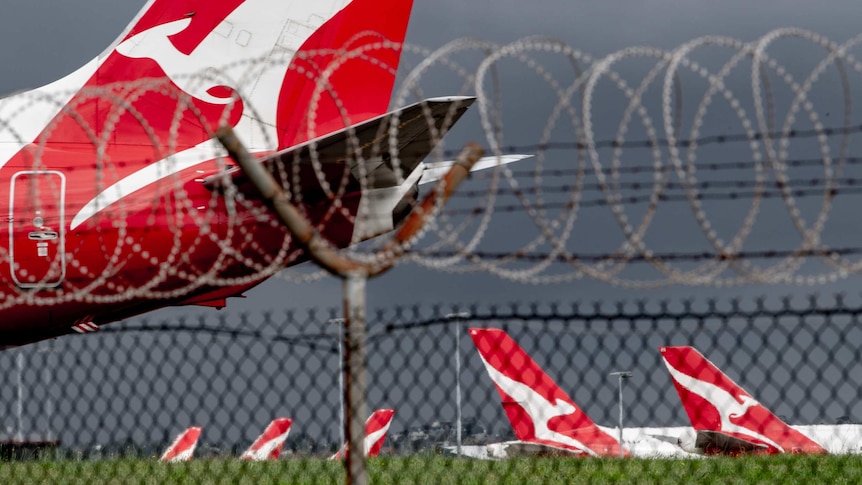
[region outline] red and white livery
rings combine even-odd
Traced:
[[[512,426],[518,441],[489,445],[489,453],[495,457],[525,454],[551,454],[562,453],[589,456],[619,456],[621,445],[618,440],[596,425],[514,340],[504,330],[494,329],[472,328],[468,331],[478,350],[487,371],[500,395],[503,407]],[[623,447],[623,456],[629,456],[628,451]]]
[[[178,436],[175,440],[167,449],[160,458],[160,461],[167,462],[180,462],[189,461],[193,456],[201,431],[201,427],[190,427]]]
[[[418,184],[438,178],[447,165],[440,162],[426,173],[425,157],[474,100],[467,97],[436,98],[387,113],[413,0],[150,0],[109,49],[70,75],[47,86],[0,99],[0,208],[9,222],[0,226],[0,349],[72,333],[90,332],[105,324],[165,306],[182,305],[224,306],[227,298],[237,296],[285,267],[308,260],[274,220],[242,173],[223,158],[224,150],[211,138],[218,128],[228,124],[332,244],[341,248],[389,231],[411,211]],[[492,166],[497,162],[485,160],[480,166]]]
[[[382,448],[393,418],[395,411],[392,409],[378,409],[366,419],[364,445],[366,457],[377,457]],[[344,443],[341,449],[330,458],[333,460],[340,460],[345,458],[348,450],[348,443]]]
[[[705,454],[780,453],[828,453],[822,446],[798,430],[788,425],[762,405],[693,347],[688,346],[660,347],[660,352],[695,431],[694,443],[680,443]]]
[[[292,424],[292,420],[288,418],[276,418],[269,424],[265,430],[252,444],[248,449],[241,454],[240,458],[244,460],[256,461],[277,460],[279,457],[285,441],[288,436]]]

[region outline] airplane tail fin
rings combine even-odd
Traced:
[[[471,328],[469,332],[478,350],[484,364],[500,395],[504,409],[519,440],[578,450],[589,454],[615,456],[619,455],[620,443],[596,425],[572,400],[506,332],[498,329]]]
[[[90,145],[102,136],[101,130],[111,130],[111,145],[148,147],[170,134],[173,149],[178,151],[205,143],[219,126],[230,123],[251,148],[262,151],[289,147],[384,113],[388,107],[412,6],[412,0],[322,0],[299,2],[276,0],[150,0],[119,38],[104,53],[72,75],[51,86],[51,92],[78,92],[67,104],[69,115],[54,127],[48,141],[84,142]]]
[[[699,439],[707,440],[708,436],[721,437],[720,441],[741,440],[771,452],[826,453],[825,449],[803,434],[788,425],[762,405],[697,350],[689,346],[666,346],[659,349],[693,427],[699,434]]]
[[[277,418],[270,423],[265,430],[239,458],[252,461],[277,460],[280,454],[284,443],[289,433],[292,422],[290,418]]]
[[[382,448],[388,431],[395,413],[394,409],[378,409],[366,420],[365,443],[366,456],[371,457],[376,457]]]
[[[176,462],[189,461],[192,457],[197,444],[201,431],[201,427],[190,427],[180,434],[170,446],[166,450],[160,458],[160,461],[167,462]]]
[[[364,442],[365,450],[366,457],[376,457],[382,448],[388,431],[395,412],[394,409],[378,409],[367,419],[365,429],[365,438]],[[339,451],[330,458],[333,460],[340,460],[345,458],[349,446],[346,442]]]

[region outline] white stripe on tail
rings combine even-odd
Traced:
[[[292,420],[288,418],[277,418],[272,421],[265,430],[240,457],[241,459],[254,461],[277,460],[290,430]]]
[[[470,328],[469,332],[478,350],[484,364],[500,395],[504,409],[519,441],[551,448],[559,448],[595,456],[619,456],[620,443],[596,425],[572,400],[506,332],[498,329]]]
[[[727,436],[733,439],[746,441],[769,453],[793,452],[798,453],[826,453],[825,449],[803,434],[789,426],[762,405],[693,347],[687,346],[663,347],[659,349],[694,429],[699,435],[698,441],[703,441],[706,445],[704,452],[713,454],[728,452],[720,446],[710,448],[709,442],[716,442],[715,434]]]
[[[201,427],[190,427],[178,436],[162,455],[159,461],[170,462],[178,462],[189,461],[192,457],[198,441],[201,431]]]
[[[393,409],[378,409],[366,420],[364,445],[366,457],[374,457],[378,455],[383,445],[392,420],[395,412]],[[348,448],[348,443],[345,443],[339,451],[330,458],[333,460],[345,459]]]

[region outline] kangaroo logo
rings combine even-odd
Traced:
[[[551,430],[548,425],[550,420],[557,417],[569,415],[579,411],[573,404],[560,400],[549,401],[527,385],[510,378],[496,369],[480,354],[482,360],[492,380],[511,398],[520,405],[530,417],[533,424],[535,438],[556,442],[582,450],[593,456],[597,455],[581,442],[567,435]]]
[[[207,87],[207,82],[212,83],[214,79],[199,80],[193,76],[180,73],[203,73],[211,64],[210,56],[202,55],[205,51],[215,47],[215,43],[206,41],[189,55],[179,52],[170,40],[171,36],[181,33],[191,25],[192,19],[186,18],[153,27],[126,40],[116,47],[116,51],[126,57],[142,59],[146,58],[154,60],[161,68],[169,79],[182,91],[192,97],[213,105],[226,105],[232,101],[233,96],[219,97],[211,93],[226,84],[212,84]],[[207,38],[225,38],[211,33]]]
[[[249,149],[259,152],[274,149],[278,139],[276,128],[279,95],[294,54],[317,28],[343,8],[351,0],[319,0],[312,2],[286,2],[274,0],[247,0],[232,11],[186,54],[175,46],[171,40],[191,29],[193,18],[185,18],[150,27],[121,42],[114,51],[128,59],[149,59],[155,62],[174,85],[195,100],[215,106],[225,106],[235,102],[231,109],[244,112],[233,129],[249,137]],[[192,147],[155,162],[117,181],[85,204],[72,220],[71,229],[75,228],[127,195],[206,160],[215,158],[217,152],[209,140],[195,142]],[[272,28],[272,19],[286,19],[276,28]],[[240,92],[237,86],[250,87]]]
[[[738,419],[747,413],[750,408],[760,406],[759,402],[750,396],[744,394],[738,397],[715,385],[690,376],[678,370],[665,360],[670,373],[675,381],[682,387],[704,399],[714,407],[720,418],[720,431],[733,432],[767,443],[779,450],[784,451],[780,445],[764,435],[746,427],[735,424],[731,419]]]

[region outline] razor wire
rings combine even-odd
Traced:
[[[69,94],[37,92],[25,104],[0,104],[0,127],[31,152],[30,169],[50,168],[52,135],[69,124],[81,130],[82,148],[91,160],[68,170],[94,169],[91,200],[82,228],[100,233],[105,262],[97,268],[82,268],[77,254],[67,254],[70,266],[90,281],[56,296],[23,291],[1,305],[79,301],[110,304],[140,297],[180,300],[204,287],[250,286],[274,274],[298,282],[321,278],[322,272],[283,269],[305,260],[265,209],[233,182],[232,165],[218,146],[202,146],[197,154],[212,160],[211,167],[191,175],[182,133],[195,123],[210,136],[215,128],[239,116],[253,120],[269,119],[240,101],[249,97],[247,80],[288,68],[314,83],[311,106],[299,119],[299,130],[313,139],[317,134],[317,104],[331,102],[350,125],[349,114],[328,81],[347,62],[368,60],[370,51],[399,49],[420,60],[411,68],[404,68],[391,105],[398,107],[429,96],[428,79],[446,75],[461,83],[453,94],[475,96],[481,128],[472,127],[495,156],[524,151],[535,158],[476,174],[453,208],[438,213],[435,226],[407,245],[409,261],[431,270],[454,273],[481,272],[527,284],[552,284],[588,278],[627,288],[650,288],[674,285],[734,286],[753,283],[811,285],[833,282],[859,273],[861,261],[850,257],[860,242],[829,242],[829,218],[852,204],[857,193],[856,152],[860,124],[854,122],[852,90],[862,67],[854,55],[860,36],[839,44],[817,34],[797,29],[781,29],[750,42],[723,37],[700,37],[670,50],[635,46],[598,58],[553,39],[535,37],[500,45],[463,38],[434,51],[380,41],[347,52],[322,73],[307,68],[319,52],[307,52],[287,67],[279,55],[212,69],[182,81],[194,93],[210,86],[234,86],[215,121],[187,94],[165,79],[146,79]],[[362,153],[354,132],[347,133],[352,166],[332,175],[312,141],[306,163],[292,163],[274,173],[325,235],[340,222],[354,226],[351,239],[335,242],[357,257],[372,261],[390,258],[373,242],[355,246],[368,221],[369,201],[353,192],[374,188],[375,175],[369,172],[382,159],[398,184],[410,175],[401,167],[398,148],[398,115],[369,153]],[[110,143],[119,122],[132,120],[154,152],[152,173],[163,174],[151,196],[128,203],[125,166],[133,161],[114,156]],[[673,239],[706,241],[698,253],[713,254],[694,265],[675,264],[675,256],[691,253],[653,235],[659,222],[685,204],[690,214]],[[126,227],[129,215],[169,220],[175,237],[155,253],[141,248],[141,227]],[[786,218],[798,240],[783,238],[772,253],[785,255],[766,264],[757,254],[764,236],[755,234],[765,219]],[[524,99],[508,90],[512,73],[539,98],[550,101],[550,112],[514,113],[507,107]],[[63,107],[39,140],[31,144],[26,133],[16,132],[16,122],[47,108]],[[239,127],[252,148],[279,146],[273,127],[254,120]],[[150,99],[160,99],[173,114],[167,136],[151,125],[140,108]],[[822,55],[806,69],[783,58],[786,44],[818,48]],[[189,183],[218,180],[207,204],[193,207]],[[82,112],[95,102],[109,107],[102,126],[89,127]],[[578,249],[587,235],[614,249],[601,259]],[[115,276],[133,264],[154,268],[140,281],[118,282]],[[435,146],[427,161],[441,161],[456,150],[447,137]],[[535,130],[539,139],[523,141],[521,117],[543,121]],[[610,210],[602,215],[606,233],[592,231],[593,209]],[[500,226],[518,224],[518,237],[502,242]],[[276,244],[263,244],[255,231],[264,226]],[[435,141],[450,127],[447,121],[430,128]],[[824,122],[831,109],[840,113],[840,125]],[[196,254],[211,254],[205,267],[195,267]],[[373,67],[391,73],[397,69],[376,62]],[[0,258],[11,260],[7,250],[0,247]]]

